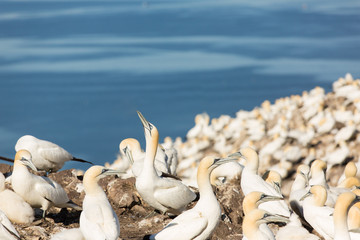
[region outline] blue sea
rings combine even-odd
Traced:
[[[233,116],[240,109],[251,110],[267,99],[271,101],[320,86],[331,92],[332,82],[350,72],[355,78],[360,76],[360,0],[310,0],[266,0],[178,1],[174,0],[162,1],[51,1],[11,1],[1,0],[0,5],[0,156],[14,157],[14,145],[19,137],[28,134],[57,143],[76,156],[100,164],[115,160],[120,140],[129,137],[134,137],[144,142],[142,125],[136,114],[137,109],[160,130],[160,142],[165,137],[183,137],[194,124],[194,116],[198,113],[206,112],[213,118],[225,114]],[[67,163],[64,168],[88,168],[87,164]]]

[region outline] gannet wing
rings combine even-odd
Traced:
[[[166,226],[163,230],[156,234],[155,238],[160,240],[165,239],[170,239],[174,240],[181,239],[194,239],[199,235],[206,229],[208,222],[206,218],[202,217],[200,213],[191,210],[183,213],[177,217]]]
[[[48,141],[42,140],[41,141],[41,145],[38,149],[39,154],[45,159],[49,161],[53,162],[57,164],[60,164],[73,158],[73,156],[64,149],[61,147],[55,144]]]
[[[20,239],[20,237],[18,233],[5,214],[5,213],[0,210],[0,235],[1,239]]]
[[[169,208],[176,209],[180,209],[196,198],[196,194],[193,192],[187,187],[180,182],[176,181],[170,181],[173,179],[169,179],[167,182],[163,181],[163,182],[159,187],[158,185],[156,189],[154,192],[154,198],[160,203],[165,206]]]
[[[46,177],[39,177],[39,182],[38,180],[35,184],[35,189],[41,196],[54,203],[54,205],[67,203],[69,200],[67,195],[65,191],[61,186],[61,185],[54,181]]]

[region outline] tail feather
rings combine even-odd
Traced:
[[[70,160],[74,161],[83,162],[84,163],[88,163],[92,165],[94,165],[92,162],[81,159],[74,157]]]

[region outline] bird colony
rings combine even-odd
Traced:
[[[349,240],[360,239],[360,154],[360,79],[355,80],[349,74],[333,83],[333,92],[325,93],[324,89],[317,87],[308,92],[279,99],[272,104],[267,100],[251,111],[239,110],[234,118],[226,115],[211,119],[205,112],[195,117],[195,126],[187,132],[186,139],[165,137],[163,143],[159,143],[161,128],[138,112],[139,126],[144,129],[145,146],[141,146],[138,140],[133,138],[120,139],[118,159],[103,166],[92,166],[90,162],[76,158],[56,144],[28,135],[21,137],[16,144],[14,158],[0,157],[2,160],[14,162],[11,166],[2,164],[0,178],[0,239],[104,240],[129,239],[197,239],[247,239],[251,240],[292,239],[302,239]],[[74,169],[60,170],[70,160],[84,162],[85,173]]]

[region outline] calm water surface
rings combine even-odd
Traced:
[[[321,86],[330,92],[332,82],[349,72],[355,77],[360,77],[360,2],[356,0],[343,1],[329,0],[303,1],[124,1],[0,1],[0,155],[13,156],[15,143],[20,136],[29,134],[55,142],[77,156],[101,164],[115,158],[120,140],[129,137],[139,138],[143,144],[143,131],[135,110],[139,110],[160,130],[160,136],[183,137],[192,126],[195,114],[206,111],[212,118],[224,114],[233,115],[240,109],[251,110],[267,99],[272,100]],[[67,163],[66,168],[74,167],[86,169],[87,165]]]

